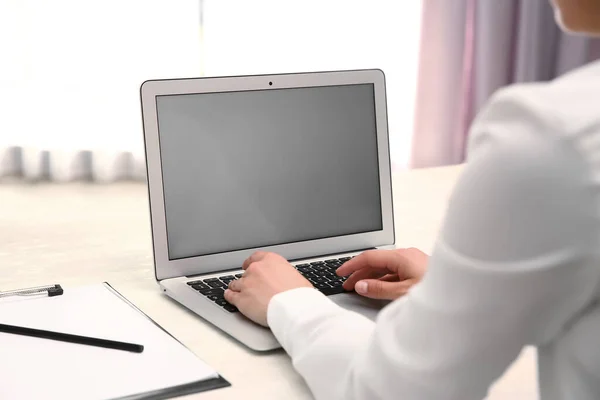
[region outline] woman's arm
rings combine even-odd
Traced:
[[[600,277],[600,270],[589,262],[595,257],[598,229],[596,212],[598,188],[594,188],[587,166],[578,153],[572,139],[559,133],[560,123],[545,115],[515,88],[498,95],[474,126],[468,164],[452,195],[447,216],[423,280],[407,295],[384,308],[375,324],[356,314],[342,309],[314,290],[305,287],[276,295],[269,305],[268,316],[269,325],[318,399],[480,399],[485,397],[488,388],[517,356],[524,345],[544,343],[552,339],[579,310],[589,303]]]

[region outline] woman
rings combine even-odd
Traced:
[[[450,201],[447,217],[430,259],[418,250],[371,251],[354,258],[338,270],[339,275],[351,275],[345,286],[365,296],[396,299],[382,311],[376,323],[341,308],[315,290],[280,255],[258,252],[244,263],[245,277],[232,283],[224,296],[250,318],[271,328],[317,399],[480,399],[527,344],[539,347],[539,380],[541,399],[600,399],[600,63],[595,63],[550,83],[521,85],[500,91],[473,124],[469,146],[469,161]],[[554,0],[558,17],[564,27],[579,32],[600,33],[600,0]]]

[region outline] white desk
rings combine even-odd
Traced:
[[[217,369],[233,386],[229,388],[186,397],[184,399],[308,399],[312,397],[301,377],[295,373],[287,356],[283,351],[266,354],[253,353],[227,337],[160,293],[153,276],[150,231],[146,187],[142,184],[123,183],[110,185],[71,184],[67,185],[42,184],[38,185],[0,184],[0,290],[60,282],[64,287],[107,281],[203,359]],[[448,167],[435,169],[394,173],[394,203],[398,247],[414,246],[430,252],[443,216],[448,196],[461,167]],[[536,399],[535,352],[528,348],[493,389],[489,400]]]

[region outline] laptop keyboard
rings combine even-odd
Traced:
[[[303,264],[296,265],[295,268],[306,278],[310,281],[317,290],[328,296],[345,292],[342,285],[346,278],[337,276],[335,272],[343,263],[351,259],[350,257],[342,257],[344,258],[326,260]]]
[[[328,296],[345,292],[345,290],[342,285],[346,278],[337,276],[335,272],[343,263],[351,259],[351,257],[343,257],[336,259],[332,259],[296,265],[295,268],[306,278],[310,281],[317,290]],[[230,282],[243,276],[243,274],[233,274],[187,282],[187,284],[204,296],[227,311],[232,313],[239,311],[236,307],[227,302],[224,298],[224,292]]]

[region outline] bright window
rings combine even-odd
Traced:
[[[92,162],[97,163],[121,153],[130,154],[143,166],[143,147],[138,86],[146,79],[163,78],[368,68],[382,68],[387,76],[389,122],[393,163],[400,168],[407,164],[412,127],[420,22],[421,2],[417,0],[397,2],[389,0],[313,0],[293,1],[271,0],[107,0],[94,2],[74,0],[1,0],[0,5],[0,140],[0,176],[7,171],[7,148],[22,149],[22,163],[34,177],[40,172],[44,153],[50,154],[51,171],[63,171],[64,180],[78,176],[72,172],[73,155],[82,151],[93,152]]]
[[[0,67],[0,157],[7,147],[21,147],[26,167],[34,170],[41,161],[43,152],[49,153],[53,171],[71,167],[72,155],[82,150],[94,152],[93,163],[123,152],[132,154],[139,160],[143,155],[143,142],[139,95],[140,84],[146,79],[197,76],[201,73],[200,50],[200,4],[198,0],[114,0],[92,1],[70,0],[0,0],[0,49],[2,56]]]

